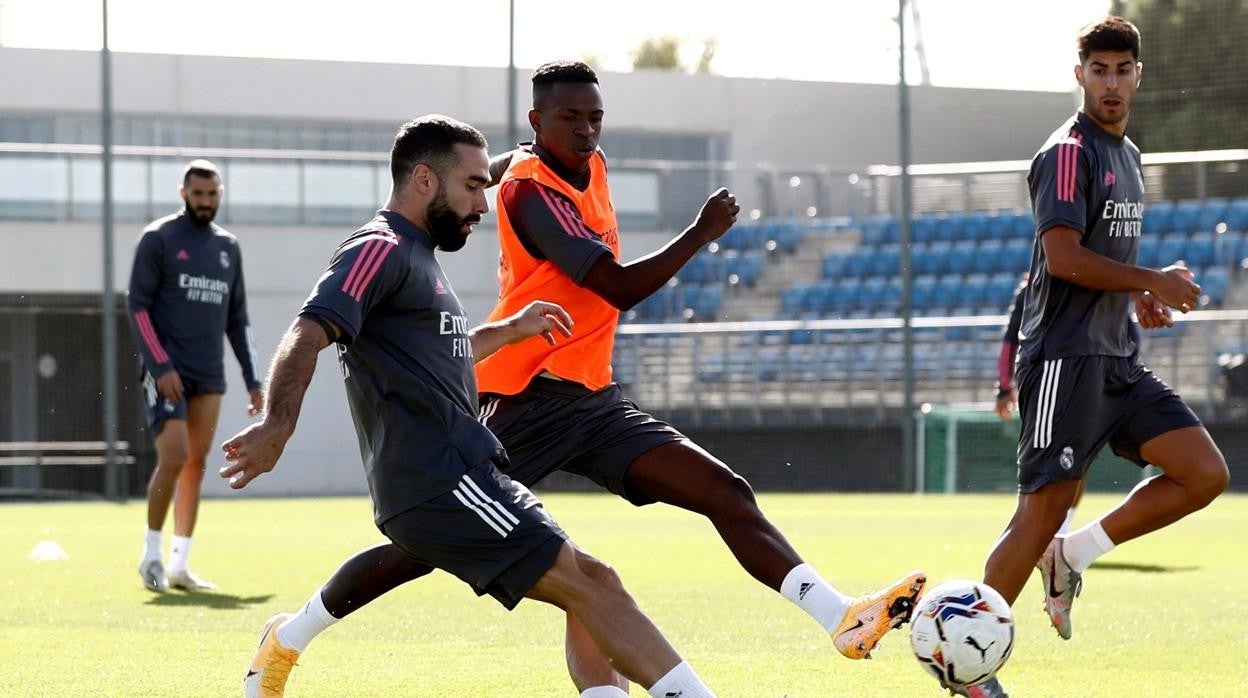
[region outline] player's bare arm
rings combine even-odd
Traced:
[[[1158,270],[1116,262],[1081,245],[1082,233],[1064,226],[1057,226],[1046,231],[1041,237],[1050,275],[1092,289],[1133,293],[1148,292],[1156,301],[1185,313],[1195,308],[1202,288],[1194,282],[1192,272],[1184,267],[1174,265]]]
[[[292,325],[283,338],[277,350],[268,378],[269,391],[262,421],[251,425],[223,444],[227,465],[219,470],[220,476],[229,480],[231,488],[241,489],[257,476],[273,469],[296,425],[305,393],[315,371],[317,356],[331,341],[327,332],[335,327],[331,324],[326,327],[301,316]]]
[[[496,322],[483,324],[471,330],[469,336],[473,351],[474,361],[479,362],[506,345],[518,342],[541,335],[550,345],[556,345],[559,336],[566,338],[571,337],[573,322],[569,314],[557,304],[539,301],[534,301],[513,316]]]
[[[720,188],[705,203],[693,224],[660,249],[644,257],[622,265],[609,255],[601,256],[585,277],[585,286],[618,309],[627,310],[651,295],[671,279],[704,245],[721,237],[735,222],[740,209],[735,197],[726,188]]]

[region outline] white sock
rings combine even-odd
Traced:
[[[1103,529],[1099,519],[1066,536],[1063,540],[1061,552],[1068,565],[1077,572],[1082,573],[1098,558],[1116,547],[1115,543],[1110,539]]]
[[[579,698],[628,698],[629,694],[625,691],[616,686],[603,686],[591,687],[580,693]]]
[[[190,549],[192,541],[191,537],[185,536],[174,535],[171,540],[170,555],[170,562],[169,571],[172,572],[184,571],[188,570]]]
[[[687,662],[682,661],[648,689],[648,694],[653,698],[714,698],[714,694],[710,690],[702,681]]]
[[[317,635],[340,620],[331,615],[323,602],[319,588],[296,615],[286,621],[277,628],[277,639],[281,645],[302,653]]]
[[[143,558],[143,562],[154,560],[158,561],[162,559],[162,532],[158,530],[147,529],[146,534]]]
[[[804,563],[792,569],[786,576],[781,585],[780,593],[811,616],[829,633],[833,632],[843,619],[852,598],[840,593],[818,574],[811,565]]]
[[[1076,515],[1076,507],[1072,507],[1068,509],[1066,517],[1058,531],[1058,535],[1065,535],[1069,533]]]

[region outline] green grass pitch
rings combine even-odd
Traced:
[[[203,507],[192,560],[194,569],[221,585],[220,593],[154,595],[142,589],[136,570],[144,530],[142,503],[4,504],[0,515],[0,696],[236,696],[263,622],[275,611],[296,609],[345,556],[379,539],[366,498],[209,501]],[[1243,672],[1248,663],[1248,497],[1226,496],[1184,522],[1112,552],[1089,571],[1074,613],[1074,640],[1062,643],[1044,618],[1037,575],[1016,605],[1017,646],[1001,680],[1017,696],[1243,696]],[[843,660],[817,626],[776,594],[754,582],[735,563],[709,524],[694,515],[658,505],[636,510],[609,496],[552,494],[543,499],[576,541],[615,566],[640,604],[721,697],[941,696],[910,653],[905,629],[889,636],[869,662]],[[287,687],[290,696],[574,696],[562,658],[562,618],[556,610],[528,601],[511,614],[441,572],[390,594],[324,633],[304,654]],[[804,556],[841,590],[854,593],[881,585],[913,567],[926,568],[931,582],[979,575],[984,556],[1013,507],[1011,496],[761,495],[763,507]],[[31,562],[26,554],[43,539],[56,540],[69,554],[67,562]],[[1106,509],[1115,498],[1090,495],[1079,513],[1081,522]]]

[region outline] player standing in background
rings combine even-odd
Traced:
[[[459,250],[488,208],[485,191],[490,181],[486,139],[473,127],[442,116],[426,116],[403,125],[397,134],[391,156],[392,188],[388,206],[341,245],[279,347],[270,372],[270,391],[264,419],[223,444],[230,464],[221,471],[236,489],[273,468],[293,430],[320,351],[336,342],[375,511],[374,522],[402,553],[424,569],[439,568],[456,575],[481,595],[488,593],[510,610],[524,597],[550,603],[580,618],[598,651],[612,658],[619,670],[657,697],[706,698],[713,695],[632,600],[613,570],[574,545],[526,487],[500,472],[508,457],[501,444],[478,419],[474,357],[488,357],[507,345],[531,340],[555,346],[555,333],[571,337],[571,319],[559,306],[534,300],[510,316],[470,330],[463,310],[433,252]],[[291,614],[277,614],[267,624],[244,684],[246,696],[280,696],[298,652],[284,643],[277,629]]]
[[[731,228],[739,208],[726,189],[711,195],[693,224],[661,249],[628,264],[620,264],[619,236],[608,184],[607,162],[598,146],[604,111],[596,74],[586,63],[555,62],[538,67],[533,76],[533,107],[528,114],[537,141],[495,161],[505,167],[499,192],[500,258],[500,300],[489,319],[507,318],[535,299],[548,299],[570,310],[577,323],[571,339],[554,347],[533,340],[508,346],[477,364],[482,420],[507,448],[509,462],[501,468],[509,476],[529,486],[559,469],[583,476],[638,506],[662,501],[707,516],[746,572],[805,611],[829,633],[837,650],[850,659],[865,658],[887,631],[906,621],[926,579],[915,571],[880,591],[855,598],[840,593],[804,561],[763,514],[747,481],[667,424],[639,410],[611,379],[611,360],[618,315],[655,292],[703,247]],[[301,652],[324,629],[391,589],[431,571],[391,544],[362,551],[344,564],[276,633],[281,644]],[[601,653],[575,615],[567,614],[567,657],[570,675],[584,698],[609,698],[626,695],[628,682],[614,667],[615,658]]]
[[[1084,93],[1082,109],[1052,135],[1033,160],[1029,178],[1037,234],[1022,325],[1018,380],[1022,425],[1018,450],[1019,494],[1016,511],[986,562],[984,580],[1013,604],[1034,567],[1040,570],[1047,614],[1062,638],[1071,637],[1071,606],[1082,587],[1082,575],[1095,559],[1124,543],[1175,522],[1211,503],[1228,486],[1229,474],[1223,456],[1199,420],[1183,400],[1138,360],[1138,335],[1130,319],[1130,304],[1145,329],[1171,325],[1170,307],[1186,313],[1196,305],[1201,292],[1190,271],[1177,265],[1158,270],[1136,266],[1145,200],[1139,150],[1124,136],[1131,104],[1141,78],[1140,39],[1137,27],[1118,17],[1108,17],[1084,28],[1078,36],[1079,63],[1074,74]],[[1159,468],[1163,473],[1142,482],[1114,509],[1068,536],[1055,536],[1095,456],[1106,443],[1123,458]],[[1003,695],[996,678],[974,689],[976,694]]]
[[[225,192],[217,167],[207,160],[194,160],[185,168],[180,193],[186,209],[148,224],[137,246],[128,292],[128,313],[142,358],[148,424],[155,439],[157,463],[148,485],[146,539],[139,573],[147,589],[160,592],[172,587],[188,590],[215,589],[215,585],[192,574],[188,566],[191,538],[196,525],[205,460],[212,443],[225,387],[223,335],[227,336],[240,366],[249,395],[248,414],[257,415],[264,401],[253,335],[248,321],[241,253],[237,239],[213,221]],[[172,500],[174,504],[174,532],[167,575],[162,562],[162,530]]]
[[[997,362],[998,380],[996,387],[996,413],[1004,422],[1012,420],[1017,407],[1017,394],[1014,388],[1013,379],[1019,344],[1019,333],[1021,325],[1026,291],[1030,274],[1024,274],[1012,298],[1007,325],[1002,338],[1002,342]],[[1058,532],[1060,534],[1068,533],[1076,515],[1076,510],[1084,492],[1085,484],[1081,479],[1078,491]]]

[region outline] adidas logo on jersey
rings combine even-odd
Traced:
[[[1104,186],[1112,186],[1116,182],[1116,178],[1113,172],[1107,170],[1104,177]]]
[[[436,295],[444,295],[447,293],[447,289],[440,278],[435,280],[434,291]]]
[[[188,253],[184,249],[177,252],[176,259],[179,261],[189,261],[190,257]]]

